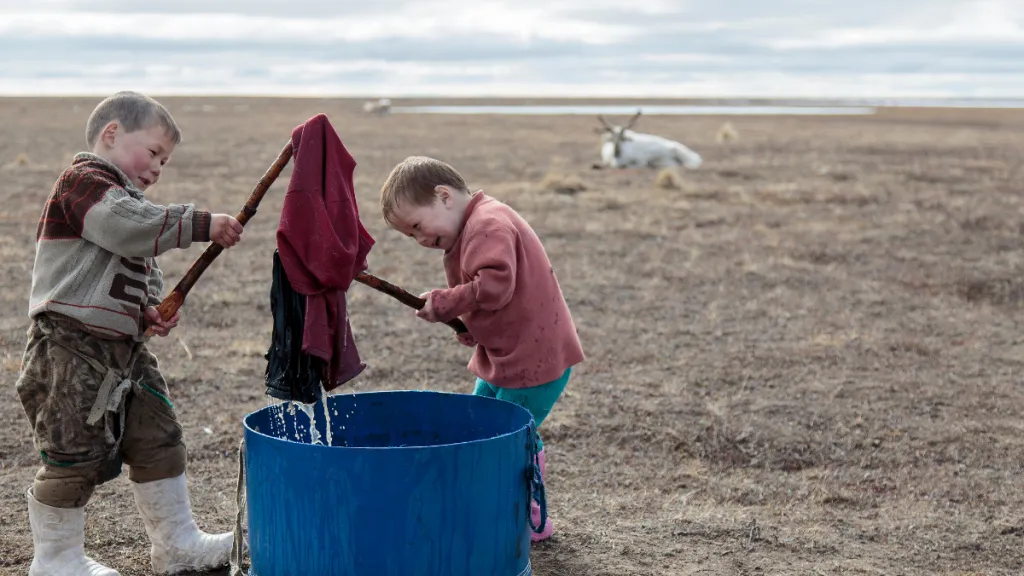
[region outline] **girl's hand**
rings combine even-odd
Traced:
[[[416,311],[416,316],[429,322],[437,322],[441,321],[437,318],[430,299],[430,292],[427,292],[420,295],[420,298],[425,300],[426,304],[422,309]]]
[[[456,333],[456,337],[459,342],[465,346],[472,347],[477,345],[477,342],[474,337],[470,333],[466,332],[467,333]]]

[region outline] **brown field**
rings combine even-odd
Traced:
[[[393,164],[414,153],[452,161],[472,183],[520,210],[548,247],[589,357],[543,428],[550,453],[549,499],[557,536],[532,550],[537,575],[824,574],[1015,574],[1024,563],[1024,390],[1019,383],[1024,363],[1024,279],[1022,199],[1024,111],[884,110],[871,117],[645,117],[637,128],[680,139],[704,155],[705,165],[660,188],[654,171],[593,171],[599,150],[592,117],[363,115],[360,100],[166,99],[186,138],[151,198],[158,203],[194,201],[216,211],[235,213],[296,126],[318,111],[327,113],[359,163],[355,180],[364,222],[378,242],[369,256],[372,271],[417,293],[444,284],[439,256],[382,227],[376,207],[378,188]],[[267,403],[262,382],[271,326],[268,295],[274,235],[289,168],[270,192],[239,246],[223,254],[206,273],[185,304],[183,323],[170,337],[153,341],[185,427],[192,498],[200,526],[222,531],[231,525],[241,418]],[[85,118],[97,99],[0,99],[0,367],[0,573],[25,574],[33,554],[24,496],[39,463],[14,385],[23,348],[36,219],[54,179],[82,144]],[[468,355],[445,326],[422,323],[395,300],[354,284],[349,307],[360,353],[370,366],[345,392],[403,388],[471,391]],[[88,509],[87,552],[127,575],[149,574],[148,543],[124,476],[99,488]],[[161,256],[169,290],[204,247]],[[720,145],[715,134],[727,119],[737,128],[739,140]]]

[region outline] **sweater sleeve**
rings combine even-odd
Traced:
[[[150,269],[147,284],[147,306],[158,306],[162,301],[161,295],[163,291],[163,279],[162,272],[154,258],[149,259]]]
[[[482,226],[468,235],[464,240],[462,266],[464,273],[473,280],[448,289],[438,289],[430,292],[430,301],[439,319],[446,322],[474,310],[494,311],[503,308],[512,299],[516,282],[517,264],[516,260],[517,232],[510,226]]]
[[[92,186],[81,186],[62,197],[64,212],[70,216],[68,222],[82,238],[118,255],[128,257],[151,257],[175,248],[187,248],[194,241],[209,241],[210,213],[196,209],[192,204],[160,206],[145,199],[134,197],[118,185]],[[83,197],[86,193],[93,198]]]

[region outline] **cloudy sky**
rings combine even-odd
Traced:
[[[312,95],[612,95],[859,97],[1024,97],[1024,0],[461,0],[172,0],[149,4],[125,0],[0,0],[0,93],[37,94],[50,93],[103,94],[125,87],[159,93],[307,94]]]

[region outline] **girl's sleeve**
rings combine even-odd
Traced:
[[[446,322],[474,310],[485,310],[492,311],[502,309],[511,299],[515,289],[517,268],[516,264],[518,237],[517,231],[510,224],[499,222],[485,222],[475,227],[464,240],[462,267],[465,274],[472,281],[447,289],[437,289],[430,292],[430,300],[438,319]]]

